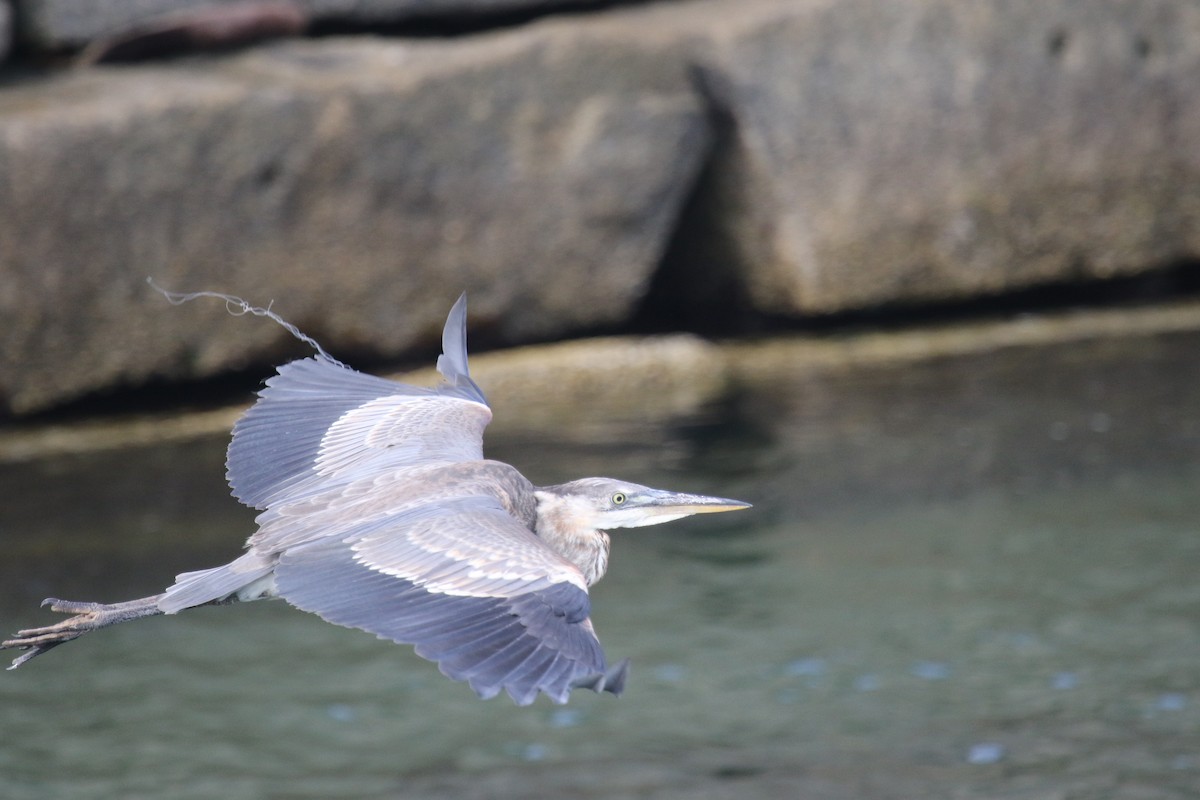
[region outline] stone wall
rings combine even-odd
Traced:
[[[407,13],[546,12],[546,18],[503,30],[439,39],[363,35],[280,40],[230,53],[154,62],[27,71],[15,65],[0,97],[0,407],[21,414],[91,391],[161,377],[199,377],[276,358],[284,334],[267,323],[230,320],[212,305],[169,306],[144,285],[149,275],[172,290],[219,289],[274,307],[336,352],[390,356],[434,345],[440,320],[459,291],[470,291],[473,330],[494,342],[517,342],[622,326],[651,294],[712,315],[737,305],[753,313],[803,316],[890,305],[952,301],[1048,283],[1103,279],[1197,258],[1200,237],[1200,5],[1182,1],[886,0],[703,0],[561,14],[571,4],[312,0],[302,9],[314,18],[337,19],[343,7],[361,9],[360,23],[402,20]],[[74,49],[133,20],[133,10],[179,11],[180,0],[21,0],[18,57]]]

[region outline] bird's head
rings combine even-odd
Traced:
[[[550,514],[570,520],[569,525],[580,529],[603,530],[648,526],[667,522],[695,514],[722,512],[749,508],[750,504],[738,500],[656,489],[629,482],[605,478],[586,478],[538,489],[539,514]]]

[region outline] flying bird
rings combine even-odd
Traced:
[[[442,334],[441,385],[429,389],[368,375],[347,367],[269,309],[255,308],[235,297],[206,292],[180,296],[160,289],[173,303],[213,295],[242,311],[269,317],[315,348],[317,354],[282,365],[258,394],[258,400],[235,424],[227,455],[227,477],[235,498],[260,511],[244,554],[223,566],[180,574],[162,594],[111,604],[46,599],[42,605],[73,616],[56,624],[20,631],[0,647],[24,650],[9,669],[94,630],[142,618],[195,608],[276,597],[331,622],[411,646],[450,678],[466,682],[483,699],[506,691],[518,705],[528,705],[541,693],[563,704],[574,687],[621,694],[629,661],[609,665],[591,622],[588,589],[607,572],[611,529],[653,525],[695,514],[741,510],[750,504],[731,499],[666,491],[599,476],[539,488],[508,464],[484,458],[481,438],[493,415],[484,394],[469,375],[466,345],[466,295],[453,304]]]

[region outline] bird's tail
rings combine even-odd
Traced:
[[[71,614],[69,618],[53,625],[18,631],[14,638],[0,642],[0,649],[17,649],[26,651],[12,662],[8,669],[15,669],[35,657],[89,632],[113,625],[163,613],[158,604],[162,594],[114,604],[67,601],[51,598],[47,599],[41,604],[56,612]]]
[[[180,574],[157,602],[162,613],[173,614],[185,609],[207,604],[256,599],[273,594],[273,564],[267,559],[249,551],[231,562],[219,567]]]

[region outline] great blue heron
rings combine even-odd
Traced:
[[[75,615],[52,626],[23,630],[0,647],[25,649],[9,669],[83,634],[115,624],[200,606],[278,597],[325,620],[410,645],[452,679],[466,681],[484,699],[506,690],[517,704],[529,704],[542,692],[561,704],[576,686],[619,694],[625,682],[627,660],[610,667],[591,624],[588,588],[606,573],[610,542],[607,529],[654,525],[694,514],[743,509],[749,504],[730,499],[664,491],[610,478],[586,478],[552,486],[536,487],[509,464],[483,459],[482,434],[492,415],[483,393],[469,376],[466,346],[466,296],[462,295],[447,316],[437,368],[445,380],[436,388],[421,388],[356,372],[326,354],[320,346],[270,311],[224,295],[217,295],[247,311],[270,317],[316,348],[316,355],[287,363],[268,381],[255,404],[235,425],[227,459],[227,478],[237,499],[261,512],[244,554],[224,566],[181,574],[163,594],[112,604],[45,600],[53,611]],[[175,303],[197,297],[167,294]]]

